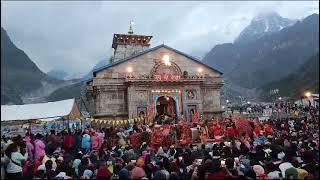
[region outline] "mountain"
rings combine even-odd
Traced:
[[[93,72],[94,70],[99,68],[105,66],[111,62],[110,59],[110,58],[108,59],[104,59],[98,62],[91,70],[91,71],[84,76],[83,75],[83,79],[89,79],[93,77]]]
[[[67,99],[75,98],[79,107],[80,111],[83,111],[92,112],[93,110],[88,101],[86,97],[86,80],[82,79],[82,80],[76,83],[66,86],[62,87],[58,89],[53,92],[48,96],[45,98],[49,101],[57,101]]]
[[[75,72],[77,73],[68,74],[65,78],[65,80],[78,79],[83,79],[86,75],[88,73],[84,72]]]
[[[269,94],[269,90],[272,89],[279,89],[279,96],[287,96],[291,97],[296,98],[302,95],[306,91],[310,91],[315,93],[319,93],[319,52],[311,57],[300,67],[294,72],[283,78],[277,81],[272,82],[267,84],[261,88],[264,92],[265,99],[266,98],[270,98]]]
[[[284,28],[279,31],[270,34],[266,34],[259,38],[245,43],[232,43],[217,45],[204,57],[203,62],[222,71],[226,79],[228,79],[230,83],[244,88],[251,89],[259,88],[268,83],[278,80],[287,76],[298,68],[307,61],[308,58],[319,51],[319,14],[313,14],[300,21],[297,21],[294,25]]]
[[[57,79],[49,76],[45,73],[40,70],[37,66],[28,56],[24,51],[20,49],[13,43],[5,30],[1,26],[1,104],[19,104],[38,103],[47,101],[46,97],[53,92],[58,89],[65,86],[78,82],[80,80],[72,80],[66,81]]]
[[[1,104],[6,104],[10,103],[17,104],[22,104],[25,96],[31,93],[35,90],[42,88],[44,84],[58,84],[62,81],[49,77],[38,68],[35,63],[31,61],[29,57],[20,49],[16,47],[10,39],[6,31],[1,27]]]
[[[237,44],[248,43],[250,42],[258,39],[265,35],[274,33],[279,31],[294,24],[297,21],[281,17],[278,13],[274,12],[269,12],[265,13],[261,13],[257,15],[257,16],[253,18],[249,26],[248,26],[243,30],[235,41],[234,43]]]
[[[57,89],[48,95],[46,98],[49,101],[57,101],[65,99],[76,98],[82,97],[83,100],[86,101],[85,93],[86,85],[86,81],[91,78],[93,77],[93,70],[94,70],[106,65],[111,61],[107,59],[102,59],[104,60],[99,61],[92,69],[90,72],[85,75],[82,75],[82,78],[78,79],[75,83],[70,84]],[[65,77],[66,78],[70,77],[70,75]]]
[[[217,45],[206,54],[202,61],[207,64],[218,69],[224,73],[225,75],[232,71],[237,65],[240,60],[240,51],[239,47],[231,43],[225,43],[223,44],[219,44]]]
[[[93,71],[96,69],[106,65],[111,61],[107,59],[104,59],[100,61],[92,68],[92,70],[80,79],[79,82],[66,86],[62,87],[58,89],[53,92],[48,96],[45,98],[49,101],[56,101],[66,99],[82,97],[84,101],[85,99],[86,101],[85,94],[86,84],[86,80],[87,80],[93,77]]]
[[[66,99],[76,98],[82,96],[81,93],[81,92],[85,87],[85,82],[83,81],[81,81],[74,84],[68,85],[60,88],[51,93],[46,99],[49,101],[58,101]]]
[[[47,75],[51,77],[56,79],[65,80],[65,79],[68,75],[65,71],[59,70],[53,70],[55,69],[51,70],[48,72],[47,71]]]

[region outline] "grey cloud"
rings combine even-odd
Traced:
[[[317,1],[292,2],[270,2],[185,2],[164,2],[160,1],[154,2],[116,2],[100,1],[90,2],[86,1],[28,2],[15,2],[1,1],[1,16],[2,24],[15,44],[26,52],[30,57],[42,70],[46,72],[52,69],[61,69],[71,73],[87,72],[99,61],[112,55],[111,45],[113,33],[127,33],[130,19],[135,21],[134,31],[138,34],[146,34],[154,36],[151,42],[152,47],[163,43],[200,58],[215,45],[219,43],[232,42],[245,26],[249,24],[253,16],[264,11],[275,11],[285,17],[299,19],[319,10]]]

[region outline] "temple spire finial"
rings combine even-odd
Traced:
[[[133,27],[134,23],[131,19],[130,24],[128,34],[133,34],[133,30],[132,25]]]

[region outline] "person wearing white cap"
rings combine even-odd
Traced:
[[[157,155],[160,156],[164,156],[165,154],[164,150],[163,150],[162,146],[160,146],[157,152]]]

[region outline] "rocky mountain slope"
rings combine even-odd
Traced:
[[[264,95],[265,99],[270,99],[269,90],[272,89],[279,89],[279,93],[278,96],[283,96],[298,97],[304,94],[304,92],[308,91],[315,92],[319,92],[319,52],[311,57],[300,67],[295,71],[284,78],[280,79],[280,80],[269,83],[262,87],[263,92],[264,90]]]
[[[286,18],[281,17],[278,13],[274,12],[268,12],[266,13],[261,13],[257,15],[257,16],[253,18],[249,26],[246,27],[240,34],[234,42],[236,44],[245,44],[258,39],[265,35],[274,33],[279,31],[294,24],[297,21]]]

